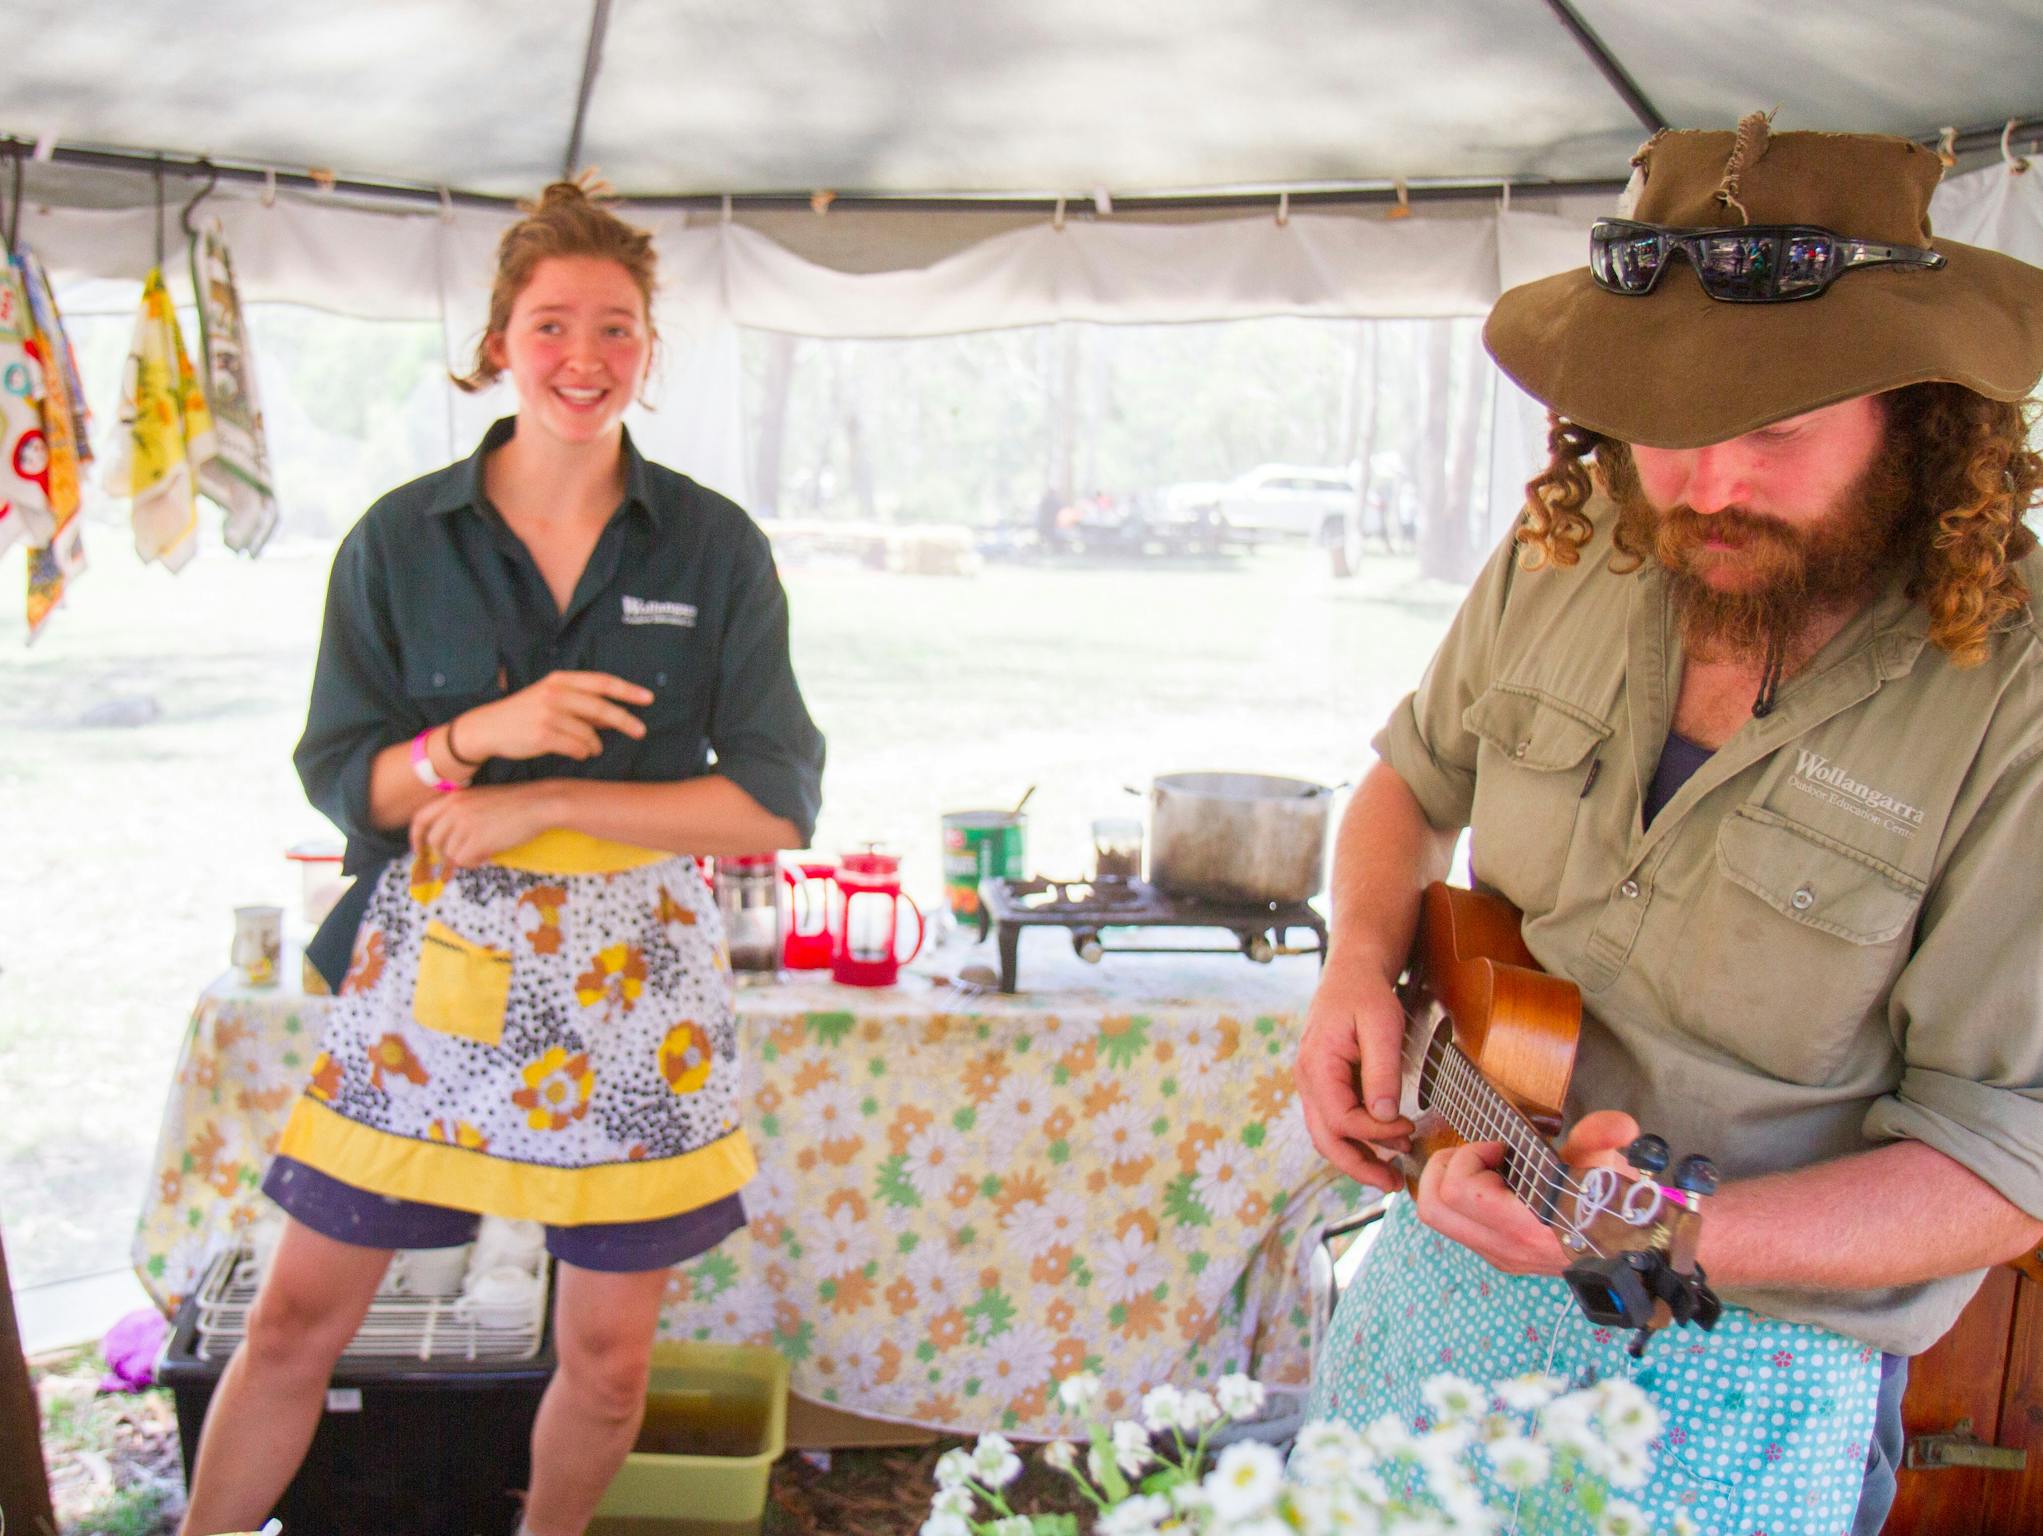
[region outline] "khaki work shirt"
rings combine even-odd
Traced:
[[[1524,939],[1543,967],[1581,987],[1585,1016],[1568,1112],[1623,1108],[1682,1154],[1707,1153],[1729,1180],[1792,1169],[1910,1137],[1948,1154],[2032,1215],[2043,1216],[2043,677],[2033,604],[1974,669],[1958,670],[1927,639],[1927,615],[1896,586],[1858,615],[1780,692],[1775,713],[1746,723],[1644,827],[1640,809],[1672,720],[1683,665],[1678,630],[1658,567],[1609,573],[1611,512],[1592,504],[1597,532],[1574,567],[1519,570],[1508,538],[1475,584],[1415,693],[1402,702],[1374,743],[1438,828],[1471,827],[1474,876],[1522,909]],[[1919,1353],[1946,1330],[1978,1285],[1981,1272],[1873,1291],[1735,1290],[1724,1298],[1770,1315],[1825,1326],[1896,1353]],[[2043,554],[2023,562],[2031,592],[2043,591]]]

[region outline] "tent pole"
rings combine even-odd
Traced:
[[[587,111],[592,97],[607,31],[611,0],[593,0],[593,13],[572,125],[561,173],[564,180],[572,178],[577,172]]]
[[[1649,100],[1595,33],[1577,14],[1568,0],[1545,0],[1548,7],[1624,103],[1650,132],[1658,132],[1670,126],[1665,118]]]

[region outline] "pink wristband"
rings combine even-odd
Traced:
[[[432,726],[413,737],[410,752],[410,760],[415,774],[424,785],[439,792],[454,792],[463,786],[440,777],[431,762],[427,749],[427,742]]]

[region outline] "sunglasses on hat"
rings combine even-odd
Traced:
[[[1684,255],[1708,296],[1735,303],[1773,303],[1817,297],[1846,272],[1869,266],[1895,265],[1934,270],[1945,265],[1945,256],[1927,249],[1851,239],[1814,226],[1761,225],[1707,229],[1677,229],[1618,219],[1603,219],[1592,227],[1590,269],[1597,286],[1614,293],[1637,296],[1652,292],[1676,251]]]

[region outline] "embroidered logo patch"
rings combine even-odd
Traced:
[[[682,602],[649,600],[622,594],[622,621],[628,625],[657,624],[688,628],[696,627],[698,610],[694,605]]]
[[[1856,780],[1844,769],[1813,750],[1799,749],[1795,768],[1788,781],[1790,787],[1906,837],[1924,823],[1924,811],[1890,794]]]

